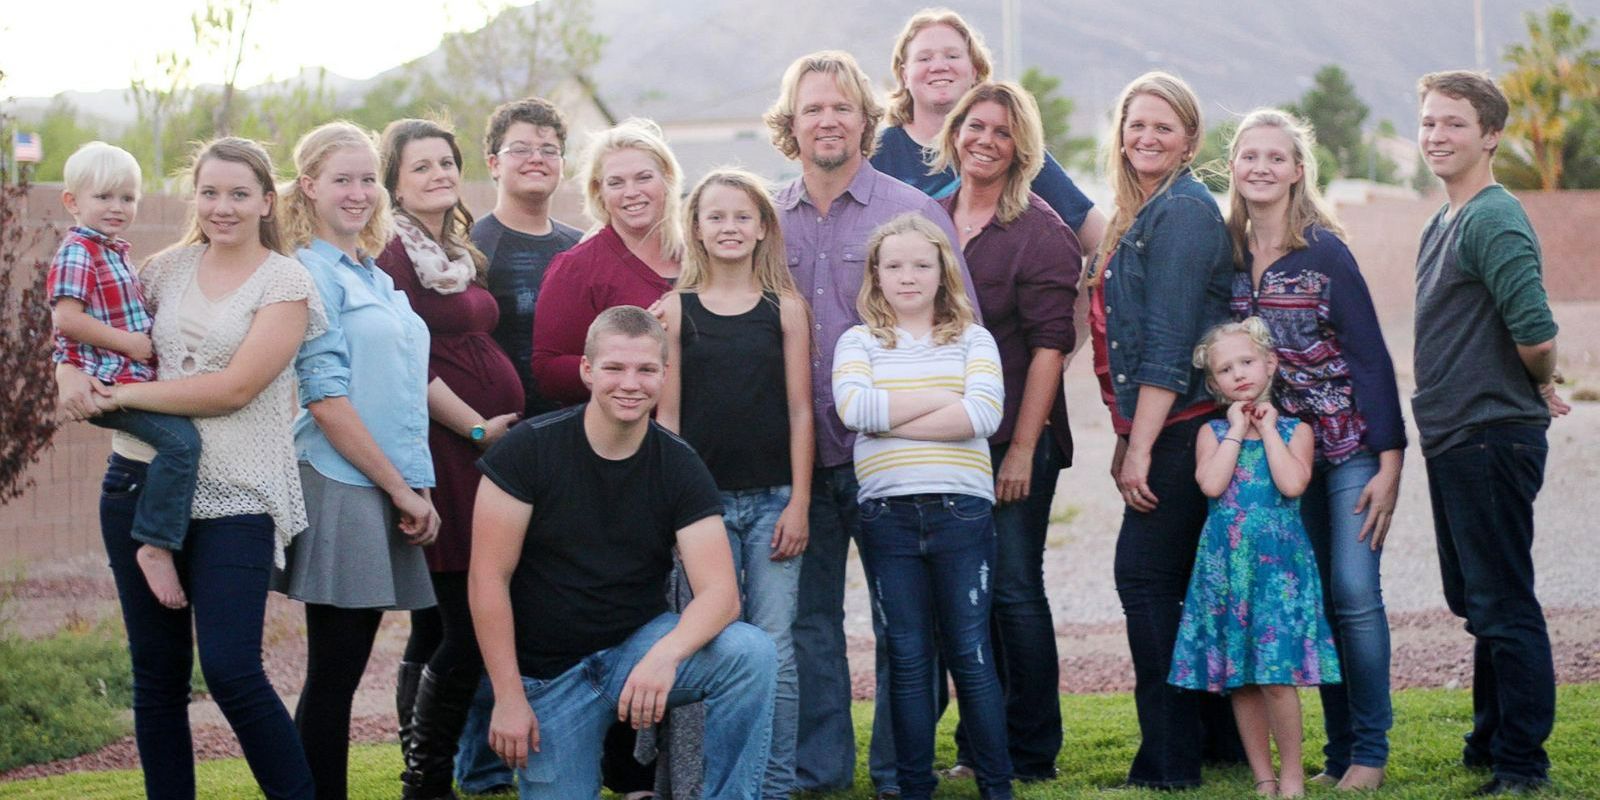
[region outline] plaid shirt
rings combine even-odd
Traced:
[[[148,334],[154,321],[146,305],[141,285],[128,259],[129,243],[81,226],[74,226],[67,233],[51,262],[47,280],[47,291],[52,303],[63,297],[79,300],[92,318],[116,329]],[[56,331],[53,361],[70,363],[92,377],[107,383],[125,383],[155,380],[155,365],[133,361],[122,353],[73,341]]]

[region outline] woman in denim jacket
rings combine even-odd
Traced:
[[[1111,470],[1126,506],[1115,555],[1115,581],[1124,610],[1136,678],[1135,698],[1143,741],[1127,777],[1130,785],[1171,788],[1199,785],[1202,758],[1240,758],[1240,750],[1226,700],[1187,693],[1165,684],[1185,592],[1208,506],[1193,477],[1195,430],[1214,414],[1215,406],[1189,356],[1204,331],[1228,319],[1232,262],[1230,241],[1216,202],[1188,168],[1199,147],[1202,128],[1197,97],[1179,77],[1152,71],[1131,82],[1121,93],[1113,123],[1116,139],[1106,167],[1118,206],[1090,275],[1090,323],[1096,373],[1118,437]]]

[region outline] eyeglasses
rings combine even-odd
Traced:
[[[519,161],[527,160],[537,152],[541,157],[547,160],[559,160],[563,154],[562,149],[554,144],[545,144],[535,148],[519,143],[502,149],[496,154],[503,158],[507,157]]]

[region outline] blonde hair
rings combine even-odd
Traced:
[[[264,195],[273,199],[272,210],[277,208],[278,197],[274,182],[274,168],[269,154],[265,148],[255,141],[238,137],[224,137],[200,145],[194,152],[186,172],[190,179],[191,189],[197,191],[199,174],[205,163],[215,160],[240,164],[249,169]],[[259,220],[258,232],[260,243],[271,251],[287,254],[276,213],[270,210],[268,215]],[[197,244],[209,244],[210,241],[199,224],[197,209],[191,201],[185,235],[172,247],[182,247]]]
[[[375,166],[380,165],[381,159],[372,133],[352,123],[340,120],[323,124],[302,136],[295,146],[293,155],[298,177],[280,187],[282,229],[288,246],[296,249],[304,247],[317,237],[317,216],[313,201],[300,189],[300,178],[315,180],[320,176],[329,156],[336,151],[347,148],[361,149],[371,154]],[[388,193],[380,190],[377,194],[376,209],[357,237],[358,251],[373,258],[384,249],[392,236],[393,225]]]
[[[690,193],[683,215],[683,227],[688,236],[680,273],[674,289],[680,293],[702,289],[708,283],[710,256],[698,232],[698,220],[703,194],[711,186],[723,186],[743,192],[756,208],[765,237],[756,243],[752,258],[754,275],[762,290],[782,296],[799,296],[787,262],[787,256],[776,210],[771,198],[756,175],[740,169],[722,168],[713,171],[702,178]]]
[[[1230,402],[1215,381],[1211,371],[1210,354],[1213,347],[1225,336],[1244,335],[1267,360],[1277,359],[1273,338],[1267,325],[1260,317],[1252,316],[1240,321],[1220,324],[1208,330],[1195,347],[1192,354],[1192,364],[1196,368],[1204,371],[1206,386],[1218,403],[1223,404]],[[1258,402],[1271,396],[1276,370],[1268,370],[1266,383],[1254,400]]]
[[[973,28],[955,11],[943,7],[922,9],[909,18],[895,41],[891,64],[891,72],[896,86],[888,95],[887,124],[891,126],[904,126],[914,120],[914,102],[903,76],[910,43],[922,30],[937,25],[947,25],[966,41],[969,57],[974,69],[974,79],[978,84],[987,81],[992,73],[992,57],[980,33]]]
[[[860,154],[864,160],[872,155],[876,142],[876,129],[885,111],[874,95],[870,80],[850,53],[838,50],[824,50],[798,58],[788,67],[782,80],[779,100],[763,115],[771,134],[771,141],[784,156],[792,160],[800,158],[799,145],[792,129],[797,112],[796,106],[799,83],[808,74],[814,72],[830,75],[840,89],[860,106],[864,118]]]
[[[1226,224],[1232,241],[1236,264],[1243,268],[1252,232],[1246,202],[1232,178],[1232,164],[1238,154],[1243,136],[1247,131],[1260,128],[1271,128],[1283,131],[1291,139],[1294,162],[1303,168],[1302,178],[1289,188],[1285,246],[1291,251],[1307,248],[1306,229],[1313,224],[1319,225],[1341,239],[1346,235],[1331,207],[1323,198],[1318,187],[1318,164],[1315,155],[1315,137],[1311,126],[1292,114],[1271,108],[1259,108],[1246,115],[1232,138],[1228,148],[1229,178],[1228,193],[1229,214]]]
[[[139,196],[142,179],[142,171],[135,157],[123,149],[101,141],[91,141],[80,146],[65,162],[63,167],[65,190],[75,195],[88,195],[133,186],[135,196]]]
[[[983,102],[994,102],[1007,112],[1014,150],[996,212],[1000,223],[1008,224],[1018,218],[1028,208],[1032,182],[1043,168],[1045,152],[1042,123],[1036,102],[1031,93],[1019,85],[1011,82],[984,82],[976,85],[963,96],[946,118],[930,163],[931,171],[938,172],[958,167],[959,159],[957,144],[962,127],[972,108]]]
[[[1114,191],[1115,211],[1102,238],[1095,261],[1091,266],[1090,286],[1098,285],[1100,277],[1097,263],[1115,248],[1120,239],[1131,227],[1139,211],[1148,200],[1169,188],[1182,168],[1190,164],[1198,153],[1203,127],[1199,101],[1192,89],[1181,78],[1162,71],[1150,71],[1133,80],[1122,91],[1114,108],[1111,130],[1112,134],[1107,143],[1105,165],[1107,179]],[[1179,120],[1187,129],[1188,151],[1171,173],[1147,197],[1142,189],[1136,172],[1124,154],[1123,127],[1128,108],[1136,97],[1146,94],[1163,100],[1172,108]]]
[[[602,310],[591,323],[586,332],[582,356],[592,362],[599,356],[599,341],[603,336],[618,335],[628,338],[648,338],[659,345],[662,363],[667,362],[668,350],[667,333],[659,321],[648,311],[638,306],[630,305],[619,305]]]
[[[461,151],[453,132],[445,122],[412,118],[392,121],[383,131],[380,143],[382,154],[381,170],[384,187],[389,195],[394,212],[405,216],[431,238],[432,233],[395,198],[405,147],[412,142],[437,138],[447,143],[459,171],[464,168]],[[474,246],[469,235],[475,218],[460,195],[458,178],[458,200],[447,212],[442,225],[440,245],[452,259],[465,252],[474,266],[474,282],[481,286],[487,286],[487,257]]]
[[[967,326],[975,322],[976,316],[966,294],[958,263],[946,233],[929,219],[917,212],[907,212],[891,219],[874,230],[868,242],[865,270],[856,303],[857,312],[875,338],[886,348],[895,348],[897,340],[894,330],[898,320],[883,292],[877,270],[880,264],[882,245],[887,238],[898,235],[917,235],[935,246],[940,263],[940,282],[934,305],[934,326],[931,337],[935,344],[949,344],[958,340]]]
[[[661,234],[661,248],[663,256],[674,261],[682,260],[684,250],[684,237],[680,222],[681,217],[682,169],[666,142],[658,124],[649,119],[631,118],[611,128],[598,132],[588,143],[582,158],[584,165],[583,183],[585,195],[585,212],[598,223],[593,232],[610,225],[612,221],[601,195],[604,161],[609,155],[622,150],[639,150],[655,160],[665,186],[664,213],[654,229]]]

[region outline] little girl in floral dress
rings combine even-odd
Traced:
[[[1197,482],[1211,500],[1184,606],[1168,682],[1178,687],[1229,694],[1258,795],[1296,797],[1304,795],[1305,776],[1301,760],[1302,727],[1297,687],[1340,682],[1340,673],[1331,631],[1322,607],[1322,591],[1313,550],[1300,518],[1299,497],[1311,479],[1314,442],[1309,426],[1295,419],[1282,419],[1270,401],[1271,381],[1277,367],[1269,333],[1258,317],[1213,328],[1195,349],[1194,363],[1206,369],[1208,386],[1227,407],[1227,420],[1215,420],[1200,430],[1196,446]],[[1268,734],[1280,751],[1281,771],[1274,773]]]

